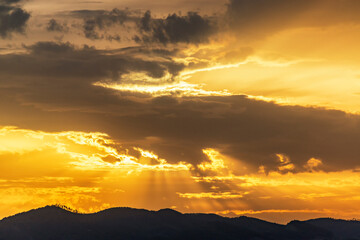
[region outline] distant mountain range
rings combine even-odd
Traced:
[[[169,209],[154,211],[126,208],[114,208],[91,214],[81,214],[72,212],[56,206],[49,206],[33,210],[5,218],[0,221],[0,240],[121,240],[190,240],[194,239],[215,240],[283,240],[315,240],[342,239],[340,240],[360,239],[360,221],[349,221],[324,218],[305,221],[293,221],[285,225],[272,223],[249,217],[227,218],[212,214],[185,214]]]

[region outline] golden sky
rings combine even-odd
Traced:
[[[170,1],[118,0],[88,1],[0,0],[0,218],[23,211],[50,204],[63,204],[83,212],[94,212],[106,208],[123,206],[150,209],[173,208],[182,212],[216,213],[228,216],[246,215],[280,223],[317,217],[360,218],[360,157],[360,48],[358,43],[360,39],[360,2],[356,0],[204,0],[194,1],[182,0]]]

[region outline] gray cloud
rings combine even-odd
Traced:
[[[138,42],[142,42],[149,43],[156,42],[164,44],[171,43],[200,43],[207,42],[210,36],[216,32],[216,27],[214,22],[208,17],[204,17],[195,12],[189,12],[184,16],[180,16],[176,14],[170,14],[167,18],[163,19],[153,19],[151,15],[150,11],[147,11],[141,19],[139,24],[139,28],[142,34],[141,36],[136,36],[135,39]]]
[[[83,29],[85,37],[95,40],[101,39],[114,40],[119,40],[120,36],[116,34],[111,35],[107,30],[112,27],[119,26],[125,27],[125,24],[129,23],[133,23],[138,26],[127,26],[135,35],[134,40],[139,43],[160,43],[164,44],[171,43],[199,43],[206,42],[212,34],[216,32],[216,20],[206,16],[202,16],[195,12],[188,12],[184,17],[176,14],[172,14],[165,18],[153,18],[149,10],[142,15],[141,11],[125,9],[121,10],[115,8],[111,11],[99,10],[83,10],[71,12],[71,16],[84,19]]]
[[[60,109],[81,109],[83,105],[88,105],[84,108],[87,111],[97,111],[102,108],[97,109],[89,106],[101,104],[105,103],[95,97],[100,96],[107,98],[107,101],[115,101],[116,97],[115,94],[98,87],[91,85],[98,81],[106,80],[121,83],[123,75],[134,72],[140,72],[154,78],[160,78],[167,74],[176,75],[183,67],[182,65],[171,61],[168,56],[162,57],[162,52],[158,52],[149,50],[144,51],[140,48],[131,48],[107,51],[97,50],[86,45],[81,48],[77,48],[69,43],[39,42],[39,43],[26,47],[30,53],[22,55],[12,54],[0,56],[0,67],[1,85],[4,89],[11,85],[11,89],[21,89],[23,93],[19,99],[35,106],[50,109],[54,107]],[[148,60],[143,60],[141,55],[148,55]],[[81,105],[74,107],[74,101]],[[9,88],[8,92],[13,92]],[[129,102],[126,98],[124,101]]]
[[[22,33],[29,18],[30,18],[30,14],[21,8],[16,4],[20,2],[19,0],[1,0],[0,3],[0,37],[4,38],[9,36],[14,32]]]
[[[11,4],[18,3],[22,0],[1,0],[0,3],[3,4]]]
[[[152,77],[158,78],[162,77],[167,73],[176,75],[183,66],[169,60],[167,56],[161,60],[142,60],[141,57],[137,58],[132,57],[136,53],[141,56],[142,52],[157,55],[161,57],[162,52],[158,53],[155,51],[143,51],[142,48],[129,48],[117,50],[97,50],[86,45],[81,48],[77,48],[73,45],[69,43],[39,42],[26,48],[31,52],[23,57],[32,59],[33,65],[30,60],[28,66],[21,65],[24,74],[41,75],[46,71],[51,76],[74,76],[95,79],[116,76],[120,79],[122,74],[134,72],[143,72]],[[4,63],[0,68],[10,74],[15,72],[16,66],[21,67],[15,62],[20,56],[12,55],[14,56],[7,56],[8,62]],[[40,60],[49,63],[45,65],[40,64],[36,67]]]
[[[131,72],[142,72],[157,79],[169,72],[175,75],[183,66],[171,62],[174,52],[137,48],[130,48],[107,51],[99,50],[86,46],[79,49],[68,43],[41,42],[27,47],[29,53],[0,55],[0,111],[8,113],[0,117],[0,124],[5,125],[13,124],[21,127],[54,131],[67,130],[99,131],[108,133],[125,147],[138,146],[152,150],[170,162],[186,161],[195,165],[207,159],[201,149],[208,148],[216,148],[222,153],[240,161],[254,171],[262,164],[269,170],[277,170],[279,165],[276,154],[280,153],[289,156],[290,160],[296,166],[295,171],[308,171],[303,167],[310,158],[320,158],[324,163],[321,168],[325,171],[337,171],[359,167],[360,117],[339,111],[295,106],[282,106],[272,103],[249,99],[245,96],[163,97],[153,97],[149,95],[124,91],[119,91],[93,86],[92,83],[106,78],[121,85],[121,75]]]
[[[54,19],[50,19],[46,27],[47,31],[52,32],[67,32],[69,29],[67,25],[66,24],[62,24],[57,21]]]
[[[120,36],[117,34],[99,33],[99,31],[105,30],[105,29],[115,25],[123,25],[127,22],[137,21],[138,17],[138,13],[136,11],[132,11],[128,9],[124,9],[120,10],[120,9],[115,8],[111,11],[99,10],[80,10],[71,12],[71,15],[80,18],[84,19],[83,30],[86,38],[92,39],[94,40],[103,39],[120,41]]]
[[[224,154],[241,161],[256,172],[259,166],[264,165],[269,170],[277,170],[279,164],[276,154],[286,154],[296,166],[295,171],[307,171],[303,167],[310,158],[319,158],[324,162],[323,171],[335,171],[347,169],[353,169],[359,166],[357,161],[359,152],[357,144],[360,140],[360,116],[346,114],[340,111],[292,106],[281,106],[271,103],[249,99],[244,96],[233,96],[231,97],[204,97],[180,99],[169,98],[165,99],[155,99],[150,105],[152,109],[157,109],[157,114],[125,118],[121,123],[129,129],[137,129],[128,134],[133,136],[139,134],[139,139],[149,136],[155,136],[163,140],[146,146],[160,153],[168,159],[178,161],[185,160],[192,163],[198,163],[206,158],[202,155],[202,148],[215,148]]]
[[[284,0],[230,0],[227,6],[227,10],[225,20],[230,26],[232,30],[244,37],[262,37],[275,32],[290,28],[303,27],[321,27],[346,22],[360,22],[360,16],[357,14],[360,9],[360,2],[356,0],[348,0],[344,1],[334,0],[294,0],[290,1]]]

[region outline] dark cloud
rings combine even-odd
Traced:
[[[68,53],[72,54],[77,51],[83,51],[89,49],[95,50],[93,49],[95,48],[91,48],[86,45],[81,49],[75,49],[75,46],[68,42],[64,43],[48,42],[38,42],[33,45],[24,47],[30,50],[32,54],[48,54],[67,55]]]
[[[327,171],[335,171],[359,168],[360,117],[339,111],[295,106],[282,106],[272,103],[250,99],[245,96],[225,96],[179,97],[173,96],[153,97],[145,94],[107,89],[93,85],[94,82],[106,79],[111,83],[121,84],[123,74],[134,72],[142,72],[156,79],[169,72],[174,75],[183,67],[170,61],[173,52],[138,48],[130,48],[107,51],[99,50],[86,46],[77,48],[69,43],[40,42],[27,48],[29,53],[0,55],[0,111],[8,113],[0,117],[0,125],[17,125],[21,127],[56,131],[67,130],[99,131],[108,133],[125,147],[138,146],[152,150],[170,162],[186,161],[195,165],[207,159],[201,149],[214,148],[247,166],[251,170],[255,171],[263,164],[267,170],[277,170],[280,164],[275,154],[285,154],[295,166],[295,171],[307,171],[305,164],[311,158],[319,158],[324,162],[320,169]]]
[[[139,43],[160,43],[164,44],[171,43],[199,43],[206,42],[212,34],[216,32],[216,20],[206,16],[202,16],[195,12],[190,12],[183,16],[175,14],[168,15],[165,19],[152,17],[150,11],[145,12],[142,17],[140,11],[125,9],[121,10],[117,9],[113,9],[112,11],[98,10],[85,10],[75,11],[71,13],[73,16],[84,19],[83,30],[86,38],[96,40],[100,39],[115,40],[120,40],[120,36],[118,34],[112,35],[107,30],[112,27],[119,26],[124,27],[126,23],[135,23],[138,28],[130,27],[135,34],[134,40]]]
[[[1,0],[0,3],[1,4],[11,4],[18,3],[22,0]]]
[[[135,36],[135,40],[138,42],[142,42],[149,43],[156,42],[164,44],[171,43],[200,43],[207,42],[210,36],[216,31],[216,27],[214,22],[208,17],[204,17],[195,12],[189,12],[184,16],[180,16],[176,14],[169,15],[166,19],[156,19],[152,18],[150,11],[147,11],[144,15],[140,20],[139,24],[139,28],[142,34],[141,36]]]
[[[101,39],[100,35],[96,32],[96,27],[97,25],[95,20],[93,19],[89,19],[84,22],[84,27],[83,25],[85,37],[91,39]]]
[[[151,77],[160,78],[167,74],[176,75],[184,66],[171,60],[168,55],[162,56],[163,52],[159,51],[139,48],[128,48],[117,50],[97,50],[86,45],[80,48],[76,47],[69,43],[39,42],[26,48],[31,52],[27,55],[12,55],[0,56],[0,60],[1,64],[0,69],[3,73],[12,74],[21,74],[31,77],[44,75],[45,76],[62,78],[66,76],[71,77],[78,77],[80,82],[82,78],[89,82],[106,78],[110,78],[120,82],[122,75],[134,72],[141,72]],[[148,56],[148,60],[143,60],[145,55]],[[18,67],[21,71],[17,72]],[[26,59],[26,64],[23,63]]]
[[[169,60],[168,56],[162,57],[161,53],[151,52],[150,50],[144,51],[140,48],[132,48],[108,51],[98,50],[85,45],[84,47],[78,48],[69,43],[40,42],[25,48],[29,50],[28,54],[21,55],[13,54],[0,56],[0,66],[1,86],[10,86],[21,89],[29,102],[41,102],[46,105],[52,101],[55,105],[60,103],[59,108],[73,108],[72,103],[75,98],[87,105],[90,99],[94,99],[94,104],[97,105],[95,98],[98,95],[106,95],[103,89],[93,86],[92,84],[106,79],[120,83],[123,81],[122,76],[133,72],[139,73],[143,73],[153,78],[161,78],[166,74],[175,75],[183,68],[182,64],[175,63]],[[14,80],[15,76],[22,76],[21,82],[18,79]],[[141,59],[143,55],[148,55],[147,60]],[[111,99],[115,96],[109,95],[106,99]]]
[[[127,22],[135,21],[138,19],[136,11],[132,11],[128,9],[121,10],[116,8],[110,11],[100,10],[85,10],[73,11],[71,14],[76,17],[84,19],[83,32],[84,30],[85,37],[91,39],[95,40],[99,39],[103,39],[120,41],[120,36],[117,34],[99,33],[104,30],[115,25],[123,25]]]
[[[58,23],[55,19],[50,19],[46,27],[47,31],[52,32],[67,32],[69,29],[66,24],[62,24]]]
[[[30,14],[15,4],[21,2],[18,0],[1,0],[0,3],[0,37],[4,38],[9,36],[14,32],[22,33],[23,32],[27,22],[30,17]]]
[[[142,11],[127,9],[118,9],[116,8],[110,11],[102,10],[80,10],[71,12],[69,16],[82,19],[83,23],[82,27],[85,37],[89,39],[96,40],[102,39],[119,41],[121,37],[118,33],[119,27],[130,35],[134,36],[133,39],[138,43],[159,43],[163,44],[174,43],[193,43],[197,44],[207,42],[212,35],[217,32],[217,23],[218,19],[214,16],[203,16],[196,12],[188,12],[186,15],[170,14],[165,18],[153,18],[150,11],[142,12]]]
[[[300,27],[321,27],[346,22],[359,22],[360,18],[357,13],[360,9],[360,2],[356,0],[347,0],[343,1],[335,0],[294,0],[290,1],[284,0],[230,0],[227,6],[227,9],[225,22],[230,25],[231,29],[245,37],[261,37],[284,29]]]
[[[253,25],[260,24],[264,27],[279,27],[279,25],[285,26],[291,23],[291,20],[295,19],[299,13],[303,12],[313,6],[313,4],[318,0],[295,0],[291,1],[281,0],[230,0],[228,7],[227,13],[231,20],[232,20],[231,24],[235,25],[240,29],[244,27],[249,27],[246,25]],[[257,30],[267,31],[263,28]]]
[[[291,1],[283,0],[229,0],[225,7],[225,13],[220,8],[217,14],[208,16],[195,12],[189,12],[185,15],[177,14],[170,14],[166,17],[153,17],[150,11],[144,12],[137,10],[129,9],[97,10],[78,10],[66,15],[83,20],[81,28],[86,38],[94,40],[100,40],[118,41],[131,38],[140,44],[158,43],[162,44],[189,43],[201,44],[208,41],[212,38],[220,38],[225,35],[233,33],[240,35],[241,39],[261,39],[276,32],[292,28],[311,27],[324,27],[342,23],[359,23],[360,19],[358,13],[360,9],[360,2],[356,0],[295,0]],[[61,31],[63,27],[52,20],[47,27],[51,31]]]
[[[357,157],[360,152],[356,144],[360,141],[360,117],[356,115],[349,115],[339,111],[291,106],[281,106],[271,103],[249,99],[244,96],[235,96],[227,97],[204,97],[177,99],[171,98],[153,101],[148,107],[156,109],[157,114],[124,118],[120,124],[134,131],[128,134],[137,136],[141,139],[151,135],[163,140],[146,146],[170,160],[177,161],[185,160],[192,163],[198,163],[205,159],[201,149],[208,148],[214,148],[226,155],[239,160],[246,166],[255,171],[262,165],[266,166],[267,170],[277,170],[280,164],[275,154],[282,154],[289,156],[290,160],[296,167],[294,171],[306,171],[305,165],[310,158],[318,158],[324,162],[323,171],[333,171],[351,169],[358,167]]]

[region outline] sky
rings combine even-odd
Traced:
[[[279,223],[321,217],[351,219],[360,217],[360,68],[360,2],[356,0],[156,0],[152,1],[138,0],[61,1],[49,0],[0,0],[0,218],[31,209],[53,204],[62,204],[86,214],[113,207],[130,207],[154,210],[170,208],[186,213],[214,213],[231,217],[244,215]]]

